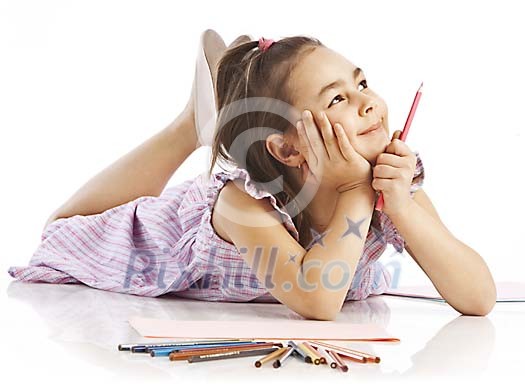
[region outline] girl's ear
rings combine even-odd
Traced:
[[[282,163],[287,165],[291,167],[296,167],[300,162],[301,158],[301,154],[297,151],[293,145],[287,143],[286,140],[282,134],[270,134],[266,139],[266,147],[268,151],[274,158]]]

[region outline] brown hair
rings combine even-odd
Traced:
[[[287,205],[292,206],[296,215],[292,219],[299,234],[299,243],[305,248],[311,241],[311,219],[305,206],[301,206],[296,199],[300,188],[290,174],[290,167],[275,159],[267,150],[265,139],[271,133],[284,133],[295,128],[286,118],[287,113],[279,114],[271,113],[282,110],[283,102],[293,106],[293,89],[288,80],[295,66],[304,55],[323,45],[318,39],[305,36],[294,36],[277,40],[265,53],[258,48],[258,41],[247,42],[227,50],[220,60],[218,66],[216,86],[217,93],[216,97],[218,115],[212,147],[211,166],[208,173],[210,176],[216,161],[232,162],[239,167],[245,169],[256,186],[273,194],[281,208]],[[233,114],[234,106],[252,97],[265,97],[263,105],[252,111],[244,111],[240,114]],[[282,175],[282,190],[275,190],[274,182]]]

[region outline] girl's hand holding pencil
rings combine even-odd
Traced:
[[[415,154],[404,143],[406,139],[422,93],[423,83],[420,86],[416,93],[403,130],[395,132],[391,142],[383,153],[378,156],[373,172],[374,179],[372,181],[372,185],[373,189],[381,191],[375,207],[376,210],[385,212],[389,217],[394,214],[402,212],[413,200],[410,196],[410,188],[415,170],[417,161]]]
[[[381,191],[384,197],[384,203],[382,211],[388,216],[401,212],[413,201],[410,195],[410,189],[416,166],[417,160],[416,156],[404,142],[399,139],[401,132],[399,130],[394,132],[391,143],[387,147],[385,151],[377,157],[376,164],[373,169],[373,173],[372,188],[377,191]]]

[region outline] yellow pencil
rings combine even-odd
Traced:
[[[321,362],[320,358],[317,354],[312,351],[310,346],[307,342],[303,342],[298,345],[311,357],[312,361],[315,365],[319,365]]]
[[[320,364],[326,364],[327,362],[324,356],[319,353],[310,343],[306,342],[304,344],[311,352],[312,353],[320,360]]]

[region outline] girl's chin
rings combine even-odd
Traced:
[[[378,134],[374,136],[371,136],[364,141],[361,142],[362,146],[360,148],[364,151],[360,153],[370,162],[373,158],[375,164],[375,160],[379,154],[383,153],[390,142],[387,133],[383,132],[382,134]]]
[[[381,127],[380,129],[372,131],[362,135],[358,135],[357,138],[362,144],[376,144],[383,141],[388,140],[389,136],[388,131]]]

